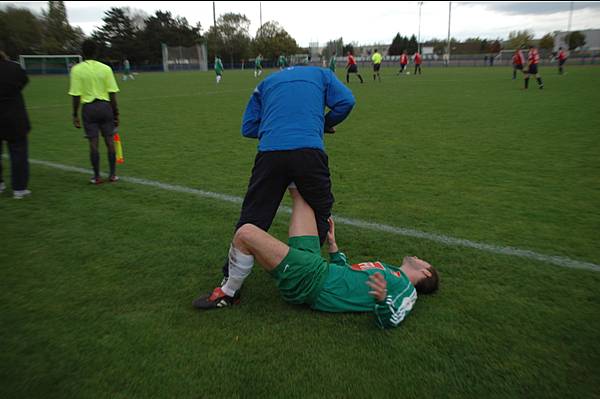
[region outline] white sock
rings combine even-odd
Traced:
[[[254,257],[243,253],[236,248],[231,244],[229,252],[229,264],[228,268],[229,272],[229,278],[223,287],[221,287],[222,291],[227,295],[232,297],[241,287],[245,279],[250,275],[254,262]]]
[[[259,70],[258,75],[260,76],[262,74],[262,70]]]
[[[219,75],[217,75],[216,80],[217,83],[219,83],[221,79],[221,76]]]

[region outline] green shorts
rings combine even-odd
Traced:
[[[328,262],[321,257],[319,239],[317,236],[301,236],[297,237],[291,237],[288,242],[290,248],[288,253],[279,265],[269,273],[275,278],[278,287],[285,301],[294,304],[312,304],[318,295],[324,283],[327,276]]]

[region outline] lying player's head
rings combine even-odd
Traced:
[[[92,59],[96,57],[97,55],[97,46],[95,41],[91,39],[87,39],[85,40],[84,40],[81,46],[81,50],[82,52],[83,58],[88,59]]]
[[[403,260],[402,266],[410,270],[411,275],[416,276],[411,280],[419,294],[428,294],[433,293],[439,288],[439,276],[437,270],[429,263],[416,257],[410,257],[406,256]]]

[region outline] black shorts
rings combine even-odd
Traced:
[[[324,242],[329,228],[328,221],[334,201],[334,197],[331,191],[331,181],[328,163],[328,156],[322,149],[306,149],[259,152],[256,156],[254,165],[242,207],[240,218],[236,226],[236,230],[244,224],[251,223],[266,231],[269,229],[289,184],[294,181],[303,198],[314,210],[320,242]]]
[[[513,64],[514,69],[521,70],[523,70],[523,65],[521,64]]]
[[[85,133],[85,137],[90,138],[97,138],[100,131],[104,137],[111,137],[114,133],[114,117],[111,105],[108,101],[95,100],[94,102],[83,105],[82,112],[83,125]]]
[[[348,67],[348,73],[358,73],[358,69],[356,64],[353,64]]]
[[[559,60],[559,66],[563,66],[566,60],[566,59],[562,60]]]
[[[374,72],[379,72],[381,66],[380,62],[379,64],[374,64],[373,67]]]
[[[528,69],[527,73],[530,74],[538,74],[538,65],[536,64],[531,64]]]

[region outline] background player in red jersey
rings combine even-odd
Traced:
[[[516,49],[514,54],[512,58],[513,70],[513,78],[511,79],[515,80],[517,75],[517,70],[519,70],[523,73],[523,67],[524,59],[520,49]]]
[[[514,81],[517,77],[517,71],[519,71],[523,72],[523,54],[521,53],[521,49],[516,49],[514,54],[513,55],[513,79]]]
[[[567,57],[566,52],[562,49],[564,48],[560,47],[559,50],[557,58],[558,59],[559,69],[559,74],[562,75],[564,74],[564,68],[563,66],[566,61]]]
[[[420,76],[421,72],[421,66],[422,58],[421,54],[417,51],[414,55],[415,69],[415,76],[417,73],[417,69],[418,71]]]
[[[529,46],[528,61],[528,67],[525,73],[525,84],[524,89],[528,89],[530,75],[535,75],[540,89],[543,89],[544,86],[540,74],[539,76],[538,67],[539,60],[540,58],[539,53],[536,47],[532,45]]]
[[[346,64],[345,68],[347,71],[346,76],[346,80],[348,84],[349,82],[349,77],[350,73],[354,73],[357,74],[358,78],[359,78],[361,83],[363,83],[363,79],[358,71],[358,68],[355,60],[351,52],[349,50],[348,54],[348,58],[347,65]]]
[[[408,64],[409,60],[406,50],[405,49],[400,57],[400,64],[401,68],[399,74],[402,74],[406,68]]]

